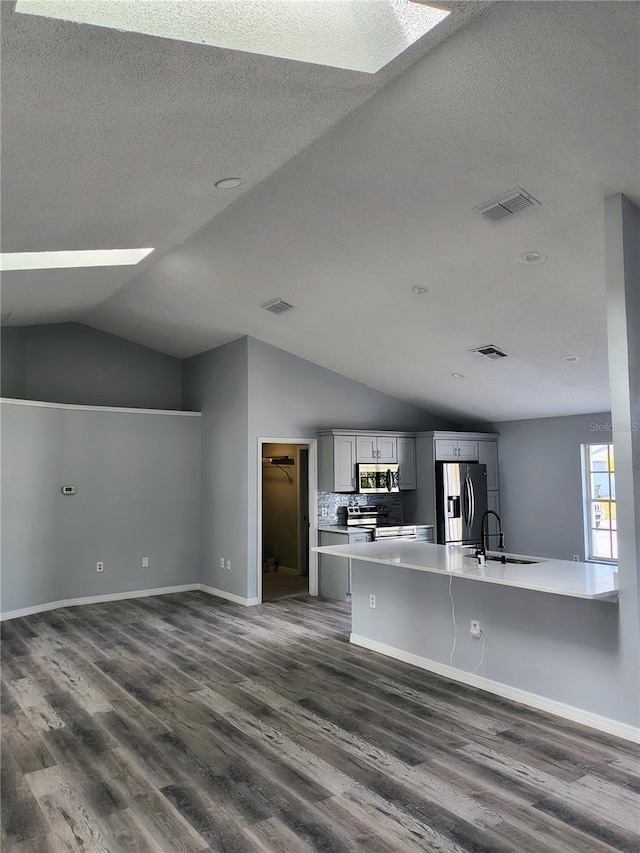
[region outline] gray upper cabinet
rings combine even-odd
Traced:
[[[397,447],[400,478],[400,490],[414,490],[417,486],[416,455],[416,440],[412,437],[398,436],[397,441]]]
[[[356,435],[356,457],[358,463],[394,464],[398,462],[397,441],[395,436],[369,435]]]
[[[478,461],[478,441],[465,439],[447,438],[437,438],[435,441],[435,461]]]
[[[333,492],[356,492],[356,435],[321,435],[319,439],[318,452],[318,487],[320,491]]]

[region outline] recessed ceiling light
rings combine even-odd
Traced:
[[[393,1],[364,3],[359,0],[287,2],[202,2],[185,0],[161,3],[131,2],[79,2],[75,0],[18,0],[14,12],[40,16],[194,43],[201,47],[206,45],[369,73],[375,73],[451,14],[449,10],[436,8],[421,2],[398,3]]]
[[[528,264],[539,264],[544,263],[547,259],[545,255],[539,252],[535,251],[529,251],[521,255],[516,259],[520,262]]]
[[[429,293],[429,289],[425,287],[421,286],[414,286],[410,289],[412,289],[413,293],[418,294],[420,295]]]
[[[241,179],[236,177],[232,177],[219,180],[215,183],[215,187],[219,189],[234,189],[239,187],[242,183]]]
[[[459,373],[453,373],[450,375],[454,378],[459,379],[463,379],[467,377],[463,374]]]
[[[29,252],[21,253],[0,253],[0,270],[5,271],[87,267],[118,266],[135,265],[151,252],[154,248],[144,248],[140,249],[119,249],[97,250]]]
[[[563,361],[571,363],[579,361],[579,357],[574,355],[563,355],[561,358]]]

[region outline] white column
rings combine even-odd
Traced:
[[[614,445],[619,560],[620,614],[620,652],[628,679],[629,701],[635,702],[636,716],[640,726],[640,649],[640,419],[640,210],[623,195],[619,194],[605,200],[605,241],[609,369],[611,394],[612,438]]]

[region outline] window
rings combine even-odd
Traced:
[[[616,561],[618,556],[615,487],[614,448],[613,444],[583,444],[583,467],[584,477],[586,554],[588,560],[609,561]]]

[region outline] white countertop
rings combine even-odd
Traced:
[[[617,587],[614,577],[617,567],[604,564],[577,562],[552,559],[527,557],[541,562],[526,564],[503,564],[499,562],[488,561],[484,567],[479,566],[476,558],[469,554],[469,547],[437,545],[425,542],[388,540],[358,544],[319,547],[312,550],[322,553],[430,573],[438,573],[466,579],[579,598],[617,601]],[[506,556],[520,557],[522,555],[508,554]]]

